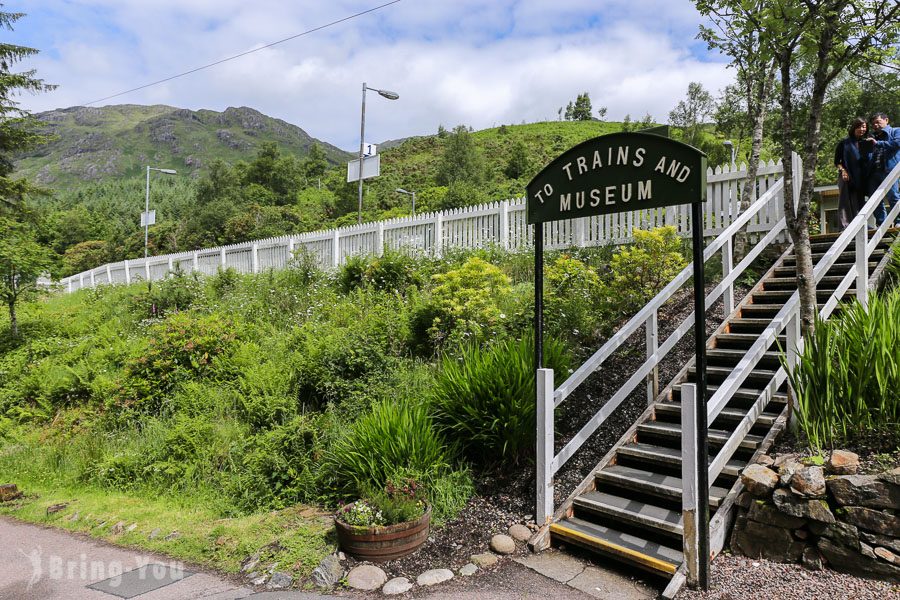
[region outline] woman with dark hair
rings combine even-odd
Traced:
[[[845,229],[858,213],[865,201],[868,161],[872,149],[865,146],[860,147],[860,141],[866,137],[867,131],[867,123],[865,119],[858,117],[852,120],[848,129],[848,136],[838,143],[835,150],[835,165],[838,170],[839,203],[838,208],[839,223],[841,230]]]

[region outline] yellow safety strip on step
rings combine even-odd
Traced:
[[[645,566],[664,573],[674,575],[678,567],[673,564],[625,547],[583,533],[558,524],[551,524],[550,531],[577,539],[589,545],[601,548],[619,554]]]

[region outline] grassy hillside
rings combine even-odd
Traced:
[[[89,182],[140,175],[147,164],[176,169],[185,174],[195,174],[217,158],[230,162],[251,157],[263,142],[276,142],[286,153],[304,157],[313,143],[318,143],[332,164],[344,163],[348,154],[343,151],[309,136],[303,129],[246,107],[229,108],[222,112],[207,110],[194,111],[166,106],[117,105],[102,107],[74,107],[35,114],[37,119],[47,124],[45,131],[52,136],[51,141],[17,160],[17,172],[44,186],[61,189]]]

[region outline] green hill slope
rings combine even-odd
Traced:
[[[229,108],[222,112],[207,110],[194,111],[167,106],[116,105],[103,107],[74,107],[35,114],[36,118],[46,123],[45,131],[53,136],[52,141],[17,159],[17,172],[44,186],[60,189],[110,178],[121,178],[139,175],[147,164],[176,169],[189,174],[198,172],[217,158],[231,163],[252,157],[260,145],[266,142],[276,142],[284,153],[304,157],[314,143],[318,143],[332,164],[344,163],[349,155],[338,148],[312,138],[301,128],[246,107]]]

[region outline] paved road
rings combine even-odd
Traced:
[[[220,575],[178,563],[167,557],[113,546],[88,537],[60,530],[23,523],[0,516],[0,600],[113,600],[117,598],[134,598],[138,600],[238,600],[252,596],[252,600],[333,600],[338,597],[362,598],[385,598],[380,592],[367,595],[345,590],[336,595],[325,595],[295,591],[254,593],[253,589]],[[607,587],[609,580],[599,586],[592,579],[585,588],[547,571],[544,576],[516,562],[505,561],[499,569],[469,578],[458,578],[434,588],[416,588],[410,596],[424,600],[450,600],[458,598],[477,598],[481,600],[517,600],[524,598],[559,600],[587,600],[592,597],[608,598],[647,598],[646,593],[620,593],[632,585]],[[579,568],[565,577],[572,580]],[[619,593],[607,594],[617,587]]]

